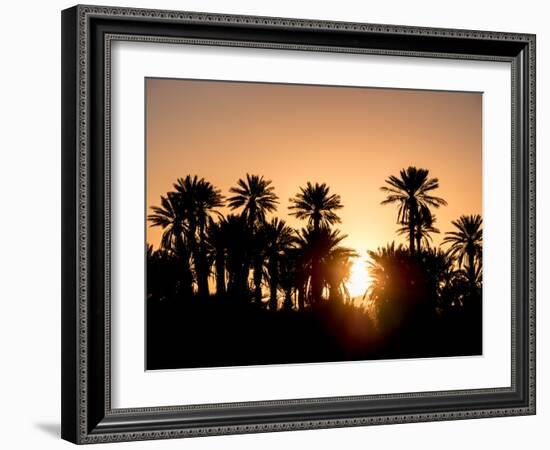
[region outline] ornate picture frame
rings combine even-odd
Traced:
[[[352,426],[535,414],[535,36],[528,34],[442,29],[386,25],[121,8],[79,5],[62,12],[62,437],[77,444]],[[465,60],[508,62],[511,66],[511,100],[512,208],[510,212],[512,235],[511,385],[486,388],[345,396],[335,392],[335,396],[255,401],[127,408],[113,408],[111,376],[113,365],[111,350],[110,191],[110,155],[111,45],[117,41],[128,41],[269,49]]]

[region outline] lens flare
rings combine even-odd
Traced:
[[[367,290],[370,284],[370,280],[369,275],[367,269],[366,257],[362,255],[361,257],[354,258],[353,264],[350,271],[350,276],[346,283],[347,288],[351,297],[362,297]]]

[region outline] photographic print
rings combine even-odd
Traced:
[[[80,444],[527,415],[536,414],[536,166],[536,38],[534,34],[145,9],[80,5],[62,11],[61,66],[62,227],[61,340],[61,437]]]
[[[482,355],[482,330],[482,93],[202,80],[145,78],[146,129],[146,209],[145,213],[146,263],[146,370]]]

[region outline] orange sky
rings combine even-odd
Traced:
[[[379,189],[385,178],[410,165],[429,169],[431,176],[440,178],[440,188],[433,193],[446,199],[449,205],[434,211],[441,234],[433,236],[437,244],[443,233],[450,230],[450,222],[463,214],[482,213],[482,94],[389,89],[309,86],[300,85],[157,79],[146,79],[147,208],[159,204],[159,198],[169,190],[176,178],[191,174],[206,178],[228,196],[228,188],[247,173],[263,175],[272,181],[280,200],[277,215],[294,227],[306,224],[288,216],[288,200],[307,182],[325,182],[341,197],[344,208],[338,212],[343,222],[338,226],[349,237],[342,243],[362,253],[394,240],[405,243],[404,238],[395,234],[397,208],[392,205],[381,206],[384,195]],[[157,248],[162,229],[147,227],[147,240]]]

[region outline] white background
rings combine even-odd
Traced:
[[[510,196],[501,194],[510,191],[511,152],[510,115],[511,72],[509,63],[389,57],[385,56],[271,51],[262,49],[220,48],[128,42],[116,42],[112,48],[112,149],[112,274],[112,404],[114,408],[124,408],[189,404],[394,393],[510,386],[511,248]],[[211,370],[197,369],[144,372],[144,350],[135,343],[144,342],[144,308],[136,306],[136,299],[142,299],[145,276],[143,260],[143,216],[145,208],[144,125],[144,80],[146,76],[176,77],[389,87],[483,92],[483,205],[484,227],[483,357],[441,358],[323,364],[272,365]],[[407,375],[395,377],[396,370]]]
[[[0,223],[2,269],[1,273],[0,348],[2,359],[0,378],[1,443],[3,448],[69,448],[69,444],[59,440],[60,354],[60,119],[60,9],[73,5],[67,1],[49,1],[3,5],[1,89],[0,104],[2,116],[0,183],[2,213]],[[543,326],[548,319],[548,288],[543,281],[550,268],[542,255],[550,251],[549,237],[542,232],[550,226],[547,202],[538,201],[538,278],[538,354],[538,416],[402,425],[205,438],[188,440],[118,444],[119,448],[223,448],[246,449],[314,446],[318,448],[346,447],[351,448],[395,448],[448,449],[481,448],[486,445],[496,448],[546,448],[549,440],[547,431],[550,420],[550,391],[547,387],[550,356],[546,342],[550,339],[549,327]],[[339,2],[255,1],[144,1],[134,0],[130,3],[111,0],[107,4],[235,13],[462,28],[531,32],[538,34],[538,173],[542,175],[550,162],[546,149],[550,144],[546,125],[549,120],[550,90],[544,80],[550,78],[549,59],[550,31],[547,26],[548,13],[541,1],[464,1],[445,4],[434,1]],[[538,198],[543,200],[550,187],[549,177],[540,176]]]

